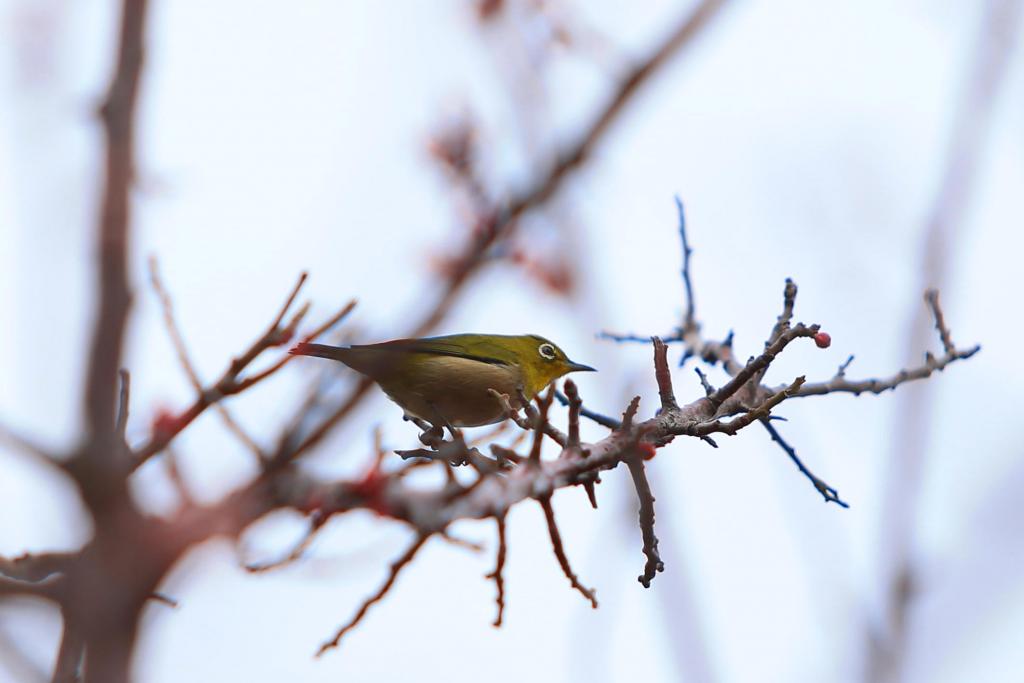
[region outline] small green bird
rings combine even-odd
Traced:
[[[339,347],[320,344],[302,343],[291,349],[291,354],[321,357],[339,361],[377,382],[386,394],[410,416],[428,422],[435,427],[472,427],[500,422],[507,417],[502,404],[488,389],[507,395],[512,408],[521,408],[520,391],[530,400],[555,379],[573,371],[595,371],[592,367],[571,361],[559,347],[545,338],[535,335],[456,334],[422,339],[402,339],[374,344]]]

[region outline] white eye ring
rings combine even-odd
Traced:
[[[542,343],[538,348],[538,352],[540,356],[548,360],[553,360],[557,357],[553,346],[549,343]]]

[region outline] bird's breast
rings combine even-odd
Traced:
[[[456,427],[470,427],[500,422],[505,416],[501,403],[490,393],[490,389],[509,396],[513,407],[519,407],[518,394],[521,388],[522,378],[517,366],[498,363],[489,363],[452,356],[423,356],[414,359],[399,373],[402,377],[382,381],[381,386],[392,399],[412,415],[435,424],[447,422]]]

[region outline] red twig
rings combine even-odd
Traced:
[[[507,550],[505,524],[505,517],[504,513],[496,513],[495,518],[498,535],[498,545],[495,568],[491,573],[487,574],[487,578],[494,580],[497,592],[496,596],[497,614],[493,626],[498,627],[502,626],[504,606],[504,585],[503,572],[506,559]]]
[[[364,601],[352,619],[338,630],[332,640],[322,643],[315,656],[320,657],[327,651],[338,646],[344,635],[356,626],[365,616],[372,605],[379,601],[390,591],[402,569],[410,563],[418,552],[429,538],[431,534],[419,534],[413,543],[406,552],[391,564],[388,577],[382,586],[372,595]]]
[[[593,589],[589,589],[582,585],[573,571],[566,555],[560,533],[557,526],[551,501],[551,497],[549,493],[537,499],[544,511],[548,529],[554,553],[565,575],[569,579],[571,586],[582,594],[591,603],[592,607],[596,609],[598,605]]]

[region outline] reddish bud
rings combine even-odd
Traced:
[[[656,447],[652,444],[648,442],[642,442],[637,445],[637,451],[640,453],[644,460],[650,460],[656,455]]]
[[[507,256],[511,262],[523,268],[527,275],[532,278],[540,285],[554,294],[565,296],[573,292],[575,285],[574,271],[568,261],[564,259],[552,260],[544,260],[533,257],[521,249],[515,249]]]
[[[383,498],[382,494],[388,482],[388,476],[379,468],[379,462],[375,462],[368,470],[361,479],[351,484],[351,492],[364,499],[365,506],[382,516],[390,516],[390,511]]]
[[[276,338],[272,344],[274,346],[281,346],[291,341],[294,336],[294,329],[288,328],[282,328],[277,332]]]
[[[819,348],[828,348],[831,343],[831,338],[829,334],[825,332],[818,332],[814,337],[814,341]]]
[[[164,440],[175,434],[178,430],[179,419],[173,412],[166,408],[158,409],[151,422],[151,431],[153,439],[158,440]]]
[[[477,4],[477,12],[478,18],[482,21],[493,19],[502,9],[504,4],[504,0],[480,0]]]

